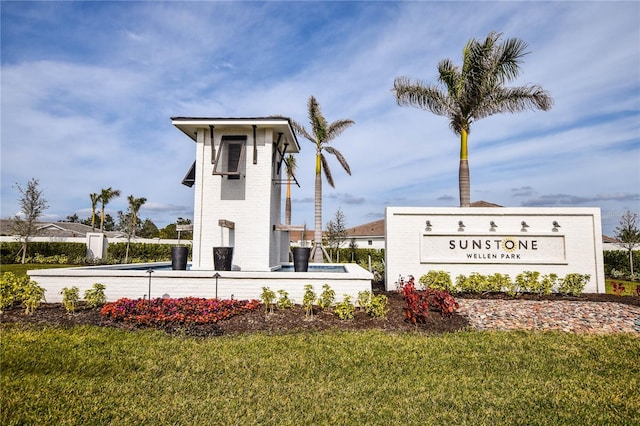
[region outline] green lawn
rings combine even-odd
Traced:
[[[11,272],[19,276],[25,276],[28,270],[44,269],[63,268],[76,267],[82,265],[72,265],[50,264],[0,264],[0,273]]]
[[[10,327],[2,330],[0,423],[4,425],[31,424],[143,424],[147,425],[202,424],[244,425],[249,424],[339,424],[528,425],[573,424],[577,425],[640,424],[640,365],[636,358],[640,350],[640,338],[634,335],[579,335],[550,332],[465,332],[443,335],[335,332],[269,336],[261,334],[207,339],[173,337],[154,331],[136,332],[89,327],[38,330]]]
[[[640,287],[640,283],[616,279],[611,279],[607,278],[605,281],[605,292],[608,294],[614,294],[612,282],[623,285],[625,291],[620,294],[622,296],[637,296],[636,289],[638,287]]]

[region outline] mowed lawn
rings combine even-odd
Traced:
[[[573,424],[577,425],[640,424],[640,338],[630,334],[602,335],[581,335],[553,332],[462,332],[445,335],[426,335],[419,333],[392,334],[381,332],[326,332],[271,336],[261,334],[203,339],[170,336],[154,331],[131,332],[114,329],[89,327],[30,329],[12,325],[2,330],[0,424],[97,425],[245,425],[249,424],[370,425],[518,425]]]

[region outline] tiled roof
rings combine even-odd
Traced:
[[[381,219],[376,221],[353,227],[346,230],[349,237],[363,237],[384,236],[385,230],[385,219]]]
[[[38,230],[37,236],[42,237],[83,237],[92,232],[91,226],[85,225],[80,223],[62,222],[37,222],[36,226]],[[0,219],[0,235],[15,235],[12,226],[14,220],[8,219]],[[116,236],[117,232],[104,232],[108,237],[112,237]],[[99,227],[97,227],[95,232],[99,232]]]

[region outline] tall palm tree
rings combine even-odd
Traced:
[[[285,223],[290,226],[291,222],[291,180],[297,167],[296,158],[291,154],[284,158],[284,162],[286,169],[287,181],[286,194],[285,217]]]
[[[328,144],[350,126],[354,124],[354,121],[349,119],[341,119],[328,124],[325,118],[322,114],[320,107],[316,99],[312,95],[308,102],[308,117],[311,125],[312,131],[308,132],[304,127],[292,120],[292,126],[297,133],[315,144],[316,150],[315,183],[315,208],[314,253],[314,262],[319,263],[323,263],[322,248],[322,182],[321,175],[323,170],[328,183],[331,187],[335,187],[327,159],[323,152],[331,154],[335,156],[340,164],[349,175],[351,174],[350,168],[346,160],[338,150]]]
[[[471,123],[476,120],[500,113],[508,112],[512,113],[530,109],[550,110],[554,101],[547,92],[537,85],[513,87],[505,87],[504,84],[516,79],[520,71],[519,67],[527,47],[526,43],[514,37],[500,42],[501,33],[490,32],[484,41],[470,40],[464,47],[462,68],[455,66],[450,59],[442,59],[438,65],[439,76],[438,80],[444,88],[426,84],[420,81],[412,82],[406,77],[397,77],[394,82],[394,89],[397,103],[402,106],[414,106],[449,118],[451,129],[460,136],[460,156],[459,175],[460,207],[470,206],[470,186],[467,139]]]
[[[140,208],[146,203],[147,199],[143,197],[139,198],[135,198],[133,195],[129,195],[128,198],[129,207],[131,211],[132,217],[132,237],[135,237],[137,227],[137,223],[138,215]]]
[[[96,211],[97,205],[100,200],[100,195],[96,193],[92,193],[91,195],[90,193],[91,205],[92,212],[91,214],[91,218],[92,232],[95,232],[95,227]]]
[[[109,188],[101,190],[100,198],[101,204],[101,223],[100,230],[102,233],[104,229],[105,211],[105,206],[114,198],[120,196],[121,193],[120,190],[113,190],[110,186]]]

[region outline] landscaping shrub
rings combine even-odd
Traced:
[[[293,300],[289,298],[289,293],[284,290],[278,290],[277,292],[279,296],[278,301],[277,299],[276,305],[278,309],[289,309],[294,307],[294,302]]]
[[[386,295],[382,294],[376,295],[372,295],[371,291],[363,291],[358,293],[358,306],[369,315],[374,318],[385,318],[388,311],[387,304],[388,306],[388,299]]]
[[[86,251],[86,243],[58,242],[29,242],[28,249],[27,263],[34,263],[65,264],[70,262],[77,263],[75,262],[85,263]],[[21,242],[0,242],[0,262],[3,264],[9,264],[20,263],[21,259],[18,254],[21,248]]]
[[[590,279],[590,274],[583,274],[573,273],[567,275],[561,281],[558,291],[563,294],[567,295],[578,296],[582,293],[587,283]]]
[[[442,290],[452,292],[454,291],[454,287],[448,272],[440,270],[438,271],[433,270],[421,276],[419,280],[420,284],[422,284],[424,288],[431,288],[437,290]]]
[[[441,316],[451,316],[459,306],[449,292],[430,289],[420,292],[415,290],[414,276],[410,276],[409,280],[406,283],[401,277],[399,284],[405,303],[404,313],[408,321],[413,324],[424,323],[429,314],[430,309],[440,312]]]
[[[313,286],[310,284],[304,286],[305,291],[303,297],[303,306],[305,310],[305,315],[306,319],[311,319],[313,316],[313,304],[316,298],[316,294],[313,290]]]
[[[500,292],[504,289],[511,287],[511,277],[507,274],[504,275],[499,273],[494,274],[487,277],[487,290],[490,292]]]
[[[79,291],[78,287],[74,286],[70,288],[64,287],[60,293],[63,297],[62,303],[68,313],[74,313],[77,307],[80,298]]]
[[[479,273],[473,273],[469,276],[459,275],[456,279],[456,292],[478,294],[486,292],[488,288],[486,276]]]
[[[265,313],[272,313],[274,310],[274,304],[276,297],[275,293],[267,287],[262,287],[261,299],[265,309]]]
[[[170,323],[199,324],[213,323],[259,308],[261,304],[259,300],[225,300],[188,297],[179,299],[157,298],[152,300],[142,299],[135,300],[123,298],[111,303],[105,304],[101,310],[101,314],[116,320],[132,322],[148,325],[161,325]]]
[[[335,291],[331,289],[327,283],[322,286],[323,290],[317,302],[319,308],[323,310],[331,308],[335,302]]]
[[[0,279],[0,312],[7,308],[12,306],[16,303],[21,303],[25,308],[25,313],[30,314],[36,309],[42,301],[45,301],[44,294],[46,290],[33,281],[27,275],[19,277],[10,272],[5,272]]]
[[[524,271],[516,276],[515,282],[517,286],[520,293],[535,292],[539,290],[540,286],[539,279],[540,273],[536,271]]]
[[[96,308],[106,303],[106,297],[104,293],[106,286],[100,283],[94,283],[92,289],[85,290],[84,299],[86,303],[89,308]]]
[[[628,278],[630,274],[629,253],[625,250],[607,250],[603,252],[604,268],[605,275],[615,278]],[[640,269],[640,250],[634,250],[632,254],[634,265],[634,269]],[[613,272],[615,269],[620,276],[615,276]]]
[[[355,307],[351,300],[351,296],[345,294],[342,302],[337,303],[334,309],[334,313],[342,320],[354,319],[355,315]]]

